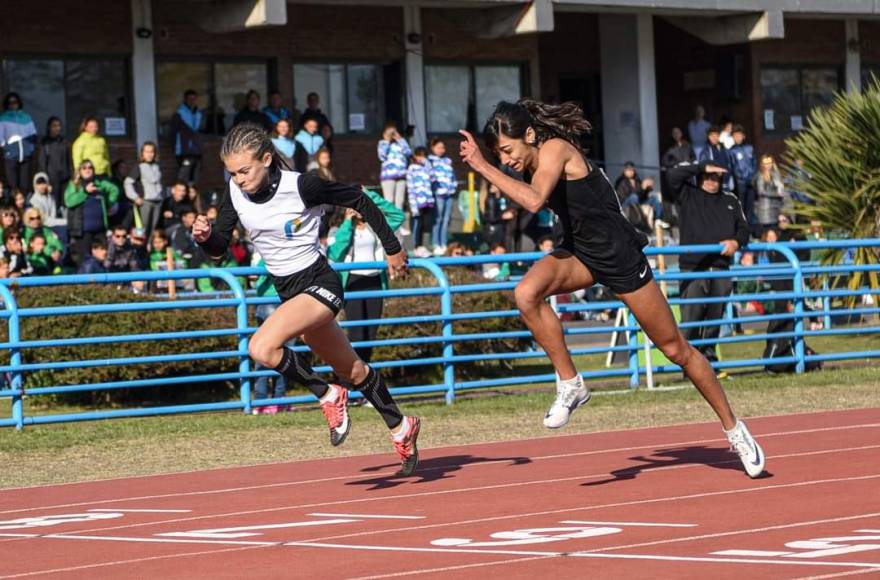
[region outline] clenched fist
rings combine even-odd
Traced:
[[[199,243],[203,243],[207,241],[211,234],[212,230],[212,226],[205,215],[198,215],[192,227],[193,238]]]

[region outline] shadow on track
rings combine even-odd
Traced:
[[[732,451],[723,448],[699,446],[659,449],[649,456],[640,455],[628,458],[632,461],[641,462],[641,464],[627,467],[612,471],[610,478],[601,480],[582,483],[581,486],[595,486],[635,479],[644,472],[657,469],[688,465],[704,465],[717,469],[740,471],[746,477],[739,458]],[[758,479],[764,479],[772,477],[771,473],[765,471]]]
[[[373,486],[369,490],[392,488],[407,483],[425,483],[453,477],[451,474],[469,465],[497,463],[512,466],[530,464],[532,459],[525,457],[481,457],[470,455],[453,455],[451,456],[426,458],[421,460],[415,474],[408,477],[402,477],[394,475],[382,476],[371,479],[359,480],[350,482],[345,485]],[[369,473],[399,467],[399,463],[390,463],[366,468],[362,472]]]

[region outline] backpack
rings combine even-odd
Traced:
[[[793,356],[794,350],[794,337],[780,337],[776,338],[768,339],[763,354],[763,359],[787,357]],[[796,363],[789,363],[765,364],[765,371],[772,373],[791,373],[796,371]],[[804,368],[807,372],[822,369],[822,361],[807,361]],[[776,332],[793,332],[794,326],[794,321],[787,321],[787,323],[775,328]],[[817,354],[812,348],[805,344],[804,349],[805,355],[811,356]]]

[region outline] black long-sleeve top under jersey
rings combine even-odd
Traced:
[[[391,255],[401,252],[401,246],[381,211],[367,195],[358,187],[324,180],[314,174],[300,174],[296,177],[297,191],[293,194],[298,194],[306,208],[313,208],[327,204],[355,209],[376,234],[382,244],[386,254]],[[229,245],[233,231],[239,221],[239,215],[231,200],[229,186],[220,202],[217,220],[213,225],[210,237],[199,245],[214,259],[220,259],[225,253]],[[248,201],[253,202],[253,211],[260,212],[259,206],[268,202],[277,194],[283,172],[274,163],[270,168],[269,184],[254,195],[246,194]]]
[[[680,245],[716,244],[724,240],[735,239],[741,248],[749,242],[749,228],[740,203],[735,194],[728,192],[708,193],[696,185],[695,180],[705,169],[705,164],[682,164],[668,170],[667,177],[672,201],[679,203]],[[685,270],[706,270],[710,268],[726,268],[730,266],[733,257],[714,254],[682,254],[679,259],[680,269]]]

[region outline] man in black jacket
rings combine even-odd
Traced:
[[[668,177],[672,197],[680,206],[680,245],[721,244],[725,247],[720,253],[694,254],[682,254],[679,261],[681,272],[694,272],[724,271],[729,270],[733,255],[749,242],[749,228],[736,194],[721,189],[721,180],[727,169],[711,164],[682,164],[669,170]],[[686,279],[681,286],[681,297],[685,299],[719,298],[729,296],[732,289],[732,279],[728,278]],[[722,319],[726,303],[719,302],[707,304],[702,303],[686,304],[681,307],[682,323]],[[711,340],[719,338],[720,326],[716,325],[682,329],[685,336],[689,341],[701,339]],[[711,362],[718,361],[714,343],[699,345],[699,349]],[[695,177],[698,185],[691,183]]]

